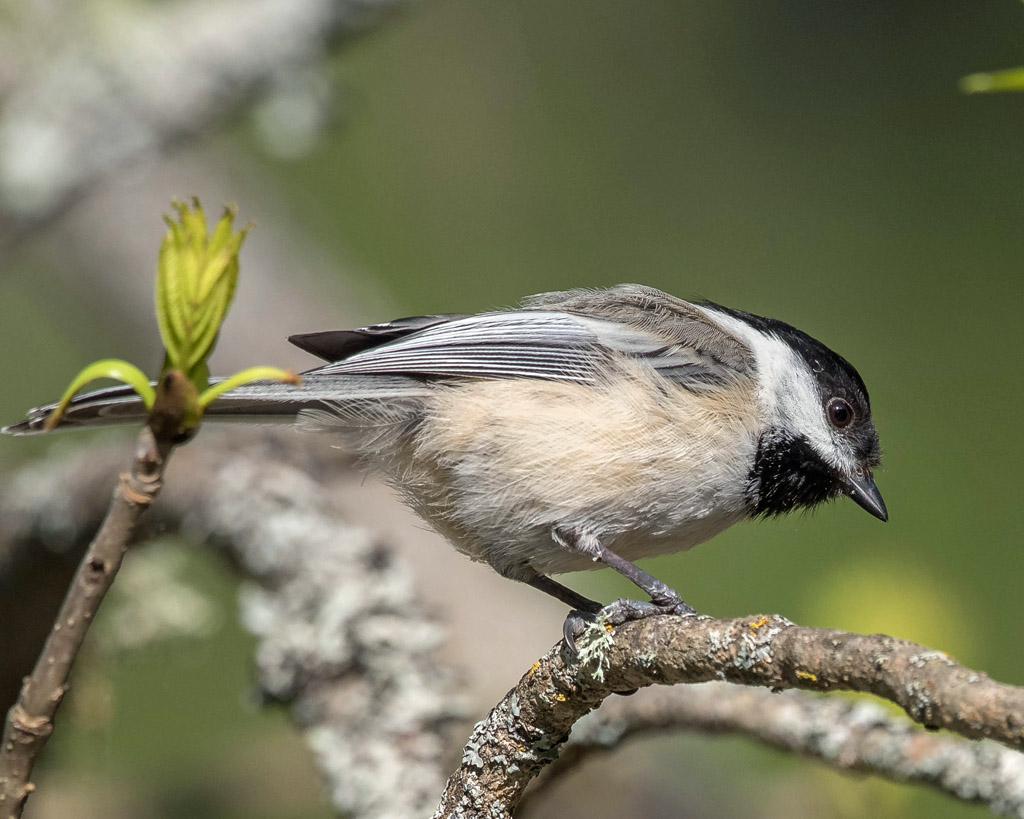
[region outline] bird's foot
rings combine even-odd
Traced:
[[[654,616],[669,615],[696,615],[695,609],[683,601],[674,590],[668,589],[669,594],[662,596],[660,602],[646,602],[621,598],[595,612],[575,609],[568,614],[563,624],[563,638],[574,660],[580,655],[575,641],[589,628],[599,624],[608,629],[621,624]],[[614,692],[622,696],[629,696],[636,693],[637,688]]]
[[[602,609],[598,616],[604,622],[612,626],[617,626],[632,621],[646,619],[653,616],[672,615],[696,615],[696,609],[684,601],[674,592],[657,601],[639,601],[623,598],[614,601]]]
[[[638,601],[625,598],[618,599],[596,612],[585,611],[577,609],[570,611],[563,624],[563,637],[573,657],[578,655],[576,641],[593,623],[600,623],[613,627],[632,621],[645,619],[652,616],[673,615],[696,615],[696,610],[688,604],[673,590],[667,587],[658,600],[646,601]]]

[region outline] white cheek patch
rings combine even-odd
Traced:
[[[782,349],[765,360],[771,363],[762,384],[762,389],[774,397],[777,422],[781,425],[805,436],[811,446],[827,463],[836,468],[843,468],[845,460],[837,448],[835,439],[827,421],[814,377],[806,363],[783,342],[773,338],[774,345]]]
[[[815,451],[832,467],[848,471],[855,462],[854,455],[844,443],[838,440],[827,420],[815,378],[808,364],[788,345],[776,336],[764,334],[740,319],[703,307],[704,312],[726,330],[742,340],[754,354],[758,371],[759,401],[767,424],[804,436]]]

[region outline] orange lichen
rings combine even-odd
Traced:
[[[756,631],[762,627],[769,622],[771,618],[768,616],[763,616],[755,621],[748,622],[748,626],[752,631]]]

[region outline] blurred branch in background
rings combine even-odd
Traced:
[[[324,485],[330,473],[350,467],[336,452],[288,431],[285,436],[266,434],[208,435],[202,447],[186,447],[177,454],[175,470],[190,480],[170,480],[145,523],[150,530],[179,529],[216,547],[254,586],[242,587],[242,620],[260,638],[256,657],[260,686],[269,701],[288,703],[328,783],[335,808],[349,816],[395,818],[428,814],[436,803],[449,759],[451,723],[464,715],[454,676],[436,657],[443,631],[417,599],[408,569],[370,533],[344,522]],[[34,553],[47,551],[40,541],[73,551],[85,540],[107,497],[88,485],[116,472],[119,447],[93,447],[66,457],[54,456],[12,475],[0,492],[0,562],[5,568],[21,563],[17,576],[22,578]],[[62,508],[53,509],[53,487],[68,489]]]
[[[56,216],[106,177],[206,131],[248,102],[281,86],[293,92],[297,83],[337,40],[364,31],[399,4],[397,0],[186,0],[158,3],[80,3],[51,0],[41,3],[3,2],[0,32],[0,242],[9,242]],[[282,111],[271,105],[263,121],[272,129],[316,125],[315,111],[300,116],[293,105]]]
[[[992,681],[987,675],[963,667],[943,653],[884,635],[860,635],[834,630],[798,626],[778,616],[761,615],[732,619],[668,615],[608,628],[600,621],[591,626],[580,641],[579,659],[567,663],[560,643],[539,660],[483,721],[478,723],[465,747],[462,764],[449,779],[435,817],[485,816],[511,818],[531,781],[556,758],[575,723],[616,692],[652,685],[673,685],[718,680],[779,690],[794,688],[816,691],[867,691],[899,705],[913,719],[932,729],[944,728],[970,739],[991,738],[1016,750],[1024,747],[1024,689]],[[834,749],[834,758],[859,755],[856,734],[847,734],[844,745]],[[892,778],[899,778],[904,759],[894,753],[883,766]],[[977,782],[973,791],[960,782],[958,794],[974,796],[986,783]],[[766,724],[754,719],[747,726],[756,737],[765,731]],[[1019,793],[1024,785],[1015,780],[1011,789]],[[1020,809],[1017,798],[1009,806]]]
[[[991,742],[976,742],[920,730],[871,702],[808,694],[797,691],[777,692],[716,682],[684,686],[648,688],[633,698],[611,698],[576,724],[567,743],[519,804],[524,816],[547,790],[589,758],[621,748],[627,742],[660,733],[690,731],[711,734],[735,734],[749,737],[768,746],[821,761],[842,770],[874,774],[895,781],[927,785],[962,800],[987,805],[994,815],[1024,817],[1024,755]]]

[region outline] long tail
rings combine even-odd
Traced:
[[[399,423],[417,412],[429,388],[420,380],[397,376],[373,376],[321,374],[314,371],[302,375],[302,385],[295,386],[272,382],[255,382],[225,393],[207,408],[203,419],[237,421],[252,423],[264,422],[291,423],[300,418],[313,427],[353,426],[357,427]],[[130,387],[117,386],[76,396],[66,410],[57,429],[65,429],[134,424],[139,423],[147,416],[143,403]],[[56,405],[52,403],[31,409],[24,421],[2,428],[3,433],[13,435],[30,435],[44,433],[44,423]]]

